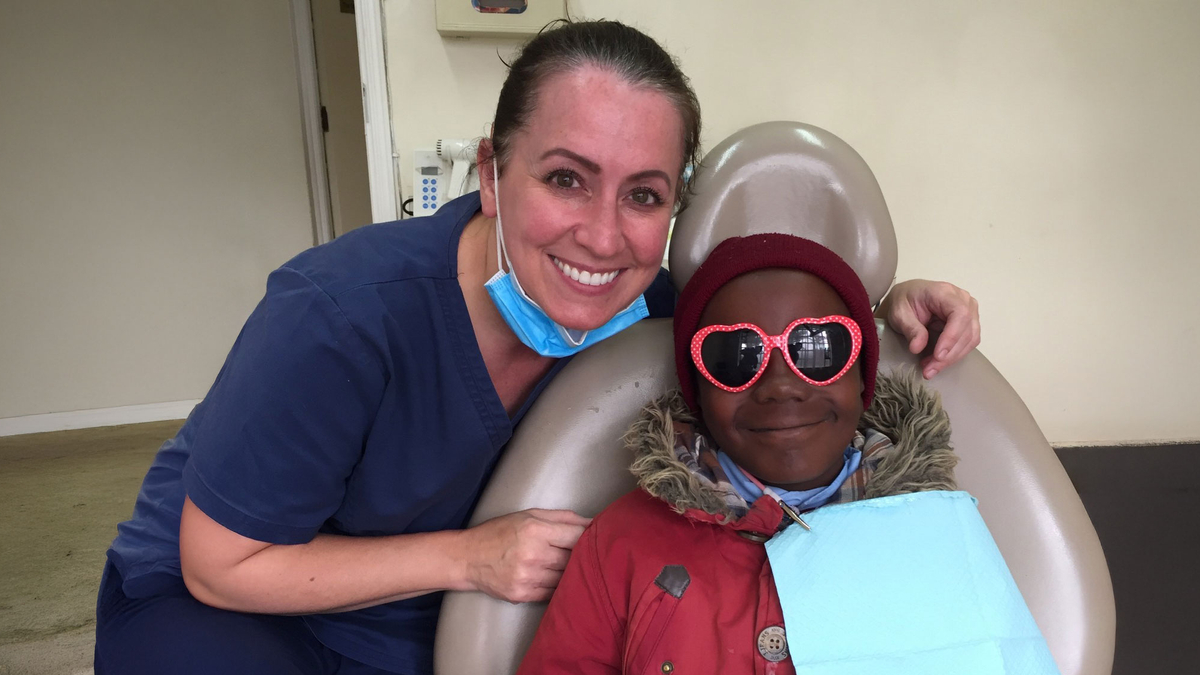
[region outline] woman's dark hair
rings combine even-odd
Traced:
[[[565,20],[551,25],[523,46],[516,60],[509,65],[509,72],[500,93],[492,130],[492,150],[501,166],[505,163],[512,136],[524,128],[535,107],[540,87],[549,76],[574,70],[583,66],[594,66],[610,71],[632,85],[647,87],[661,92],[674,103],[682,122],[684,152],[676,198],[678,207],[684,206],[686,192],[682,177],[683,168],[697,160],[701,127],[699,102],[688,81],[676,62],[658,43],[640,31],[618,22],[605,20],[576,22]]]

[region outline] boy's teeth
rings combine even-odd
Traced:
[[[598,286],[605,285],[613,281],[619,275],[619,270],[602,273],[591,273],[587,271],[581,271],[555,258],[554,259],[556,266],[567,276],[574,280],[587,285],[594,286]]]

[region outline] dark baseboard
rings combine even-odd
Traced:
[[[1196,570],[1200,569],[1200,444],[1062,448],[1056,450],[1090,516],[1103,546],[1112,578],[1117,609],[1117,633],[1114,675],[1169,675],[1200,672],[1200,582]]]

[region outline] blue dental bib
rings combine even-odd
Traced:
[[[972,498],[967,492],[932,491],[830,505],[805,514],[811,532],[792,525],[765,544],[783,609],[789,651],[798,675],[918,675],[941,674],[999,675],[1059,673],[1048,648]]]

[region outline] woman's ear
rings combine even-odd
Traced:
[[[479,141],[477,149],[476,166],[479,176],[481,207],[482,214],[489,218],[496,218],[496,201],[495,197],[496,177],[494,170],[492,141],[488,138],[484,138]]]

